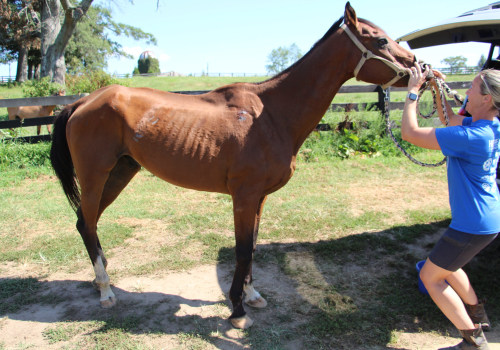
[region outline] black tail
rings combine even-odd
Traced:
[[[50,154],[51,163],[54,170],[62,185],[65,194],[68,199],[73,210],[77,211],[80,206],[80,192],[78,182],[76,176],[72,159],[69,149],[66,136],[66,128],[68,120],[77,107],[77,103],[63,109],[55,118],[52,139],[52,144]]]

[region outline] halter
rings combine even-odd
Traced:
[[[457,105],[463,104],[463,97],[459,95],[456,91],[450,89],[450,87],[441,79],[435,77],[436,87],[434,87],[427,82],[425,83],[420,91],[418,102],[426,89],[430,89],[433,96],[433,109],[431,113],[427,115],[422,114],[419,109],[417,104],[418,115],[424,119],[428,119],[437,112],[443,124],[447,126],[449,121],[446,111],[446,103],[445,105],[446,95],[454,100]],[[438,163],[424,163],[416,159],[401,145],[392,132],[392,123],[389,117],[389,99],[386,91],[384,100],[385,104],[385,111],[386,131],[400,151],[415,164],[427,167],[437,167],[446,163],[446,157]],[[437,99],[437,95],[440,95],[441,106],[438,106]]]
[[[362,67],[367,60],[372,58],[377,59],[383,62],[391,68],[396,72],[396,76],[391,80],[382,86],[384,90],[408,74],[407,69],[403,68],[388,60],[380,56],[375,55],[362,44],[347,26],[345,23],[340,27],[347,33],[349,37],[357,47],[361,50],[362,54],[361,58],[359,62],[354,71],[354,75],[357,80],[357,76]]]

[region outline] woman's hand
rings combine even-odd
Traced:
[[[415,63],[414,67],[410,68],[410,75],[408,85],[408,91],[412,92],[417,93],[426,80],[429,72],[429,68],[430,67],[426,66],[424,71],[422,73],[422,71],[419,64]]]

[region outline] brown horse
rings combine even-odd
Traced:
[[[380,28],[365,20],[358,19],[353,8],[347,2],[345,13],[302,59],[275,77],[260,83],[238,83],[222,87],[203,95],[187,96],[144,88],[132,88],[113,86],[102,88],[66,107],[56,119],[51,154],[52,164],[61,182],[66,195],[77,214],[77,228],[83,239],[96,274],[95,283],[101,293],[101,306],[110,308],[116,302],[106,270],[107,263],[97,236],[97,223],[102,213],[117,197],[142,166],[155,175],[175,185],[198,190],[224,193],[232,195],[236,246],[236,267],[229,295],[234,309],[229,319],[235,328],[248,328],[253,322],[244,311],[243,302],[255,307],[265,307],[267,303],[252,286],[252,259],[256,244],[259,223],[266,196],[284,186],[294,173],[296,156],[303,142],[321,119],[341,85],[354,76],[364,81],[377,84],[396,83],[405,87],[407,69],[415,63],[415,56],[390,39]]]
[[[8,116],[9,120],[21,119],[22,120],[32,118],[51,116],[53,115],[53,112],[57,105],[52,105],[48,106],[31,106],[9,107],[7,108],[8,112]],[[61,90],[52,96],[64,96],[66,91]],[[40,135],[41,131],[41,125],[37,125],[37,135]],[[47,128],[49,135],[51,132],[51,125],[47,123]]]

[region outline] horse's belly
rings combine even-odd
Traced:
[[[175,185],[196,190],[225,193],[228,193],[227,182],[227,170],[221,162],[214,160],[209,162],[194,158],[177,156],[170,154],[164,154],[157,157],[142,157],[139,155],[132,155],[140,164],[154,175],[166,181]]]
[[[157,176],[171,183],[184,187],[200,190],[227,193],[227,184],[228,168],[238,150],[238,137],[234,136],[239,132],[232,129],[225,118],[181,118],[174,115],[167,117],[144,117],[139,120],[130,131],[125,133],[126,146],[131,156],[147,169]]]

